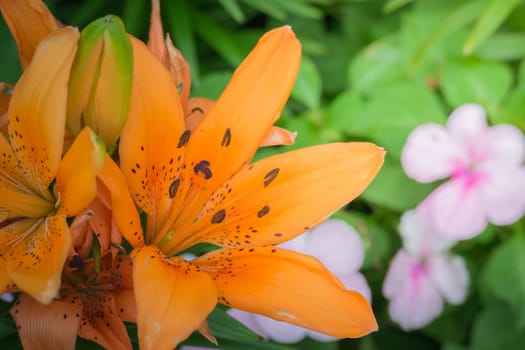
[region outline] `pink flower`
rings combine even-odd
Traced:
[[[525,168],[522,163],[525,158],[525,139],[521,131],[513,126],[504,124],[489,127],[483,110],[479,105],[467,104],[458,108],[450,115],[446,127],[436,124],[426,124],[418,127],[410,134],[402,152],[401,161],[406,174],[417,181],[426,183],[445,178],[451,178],[434,190],[417,208],[422,218],[428,221],[442,233],[454,239],[468,239],[482,232],[490,221],[497,225],[507,225],[513,223],[525,214]]]
[[[412,210],[407,212],[401,217],[400,230],[403,240],[403,246],[392,260],[383,285],[383,294],[390,301],[389,308],[390,317],[405,330],[419,329],[428,324],[440,315],[445,301],[454,304],[459,304],[464,301],[468,289],[469,277],[463,258],[449,254],[448,250],[455,242],[439,234],[425,224],[418,216],[416,211]]]
[[[371,292],[367,282],[363,275],[358,271],[364,261],[364,250],[362,241],[358,233],[344,221],[336,219],[332,219],[321,224],[314,229],[306,233],[280,245],[280,247],[311,255],[317,258],[333,273],[340,279],[347,289],[358,291],[371,301]],[[282,343],[295,343],[308,336],[319,341],[331,341],[335,339],[326,335],[293,325],[266,317],[234,309],[230,309],[228,313],[240,321],[249,328],[263,337]]]

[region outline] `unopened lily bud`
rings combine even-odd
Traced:
[[[123,23],[117,16],[107,16],[89,24],[81,33],[78,49],[72,68],[69,86],[67,113],[67,127],[73,135],[77,135],[84,126],[89,126],[103,141],[110,151],[114,148],[127,118],[131,93],[131,87],[133,63],[132,48]]]

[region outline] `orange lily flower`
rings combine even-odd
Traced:
[[[147,45],[150,50],[162,63],[169,71],[179,92],[180,100],[185,118],[185,124],[187,129],[192,130],[205,116],[214,104],[213,100],[202,97],[196,97],[190,98],[191,82],[191,70],[189,65],[181,53],[174,45],[168,33],[163,40],[163,30],[160,12],[160,0],[152,0],[152,8],[148,41]],[[298,133],[289,131],[280,127],[272,126],[265,137],[261,142],[261,146],[286,145],[292,145]]]
[[[145,245],[138,245],[132,252],[134,289],[136,298],[139,342],[142,349],[172,349],[202,324],[217,302],[251,312],[255,312],[338,337],[358,337],[375,330],[377,325],[369,303],[358,293],[349,291],[316,259],[272,246],[294,237],[322,221],[362,192],[381,167],[385,151],[370,143],[340,143],[316,146],[271,157],[249,164],[250,160],[280,114],[290,93],[299,67],[301,48],[291,29],[286,26],[268,32],[236,71],[226,89],[205,117],[190,131],[185,124],[182,105],[172,76],[139,40],[133,39],[134,57],[134,75],[130,113],[120,141],[120,166],[137,204],[146,215]],[[222,248],[189,262],[175,255],[200,242],[212,243]]]
[[[13,87],[9,84],[5,83],[0,83],[0,131],[3,135],[7,133],[8,116],[7,112],[9,104]]]
[[[136,322],[136,312],[132,276],[132,261],[128,255],[117,255],[121,250],[121,229],[130,237],[139,237],[130,241],[135,245],[140,244],[140,219],[129,194],[125,180],[115,163],[108,156],[97,178],[97,196],[82,213],[76,216],[70,228],[73,243],[71,252],[62,274],[62,282],[58,298],[44,305],[22,293],[10,311],[16,323],[19,335],[24,348],[53,349],[61,348],[68,349],[74,348],[77,336],[91,340],[108,349],[132,349],[127,330],[122,322]],[[93,252],[99,252],[101,257],[98,268],[94,258],[89,258]],[[113,211],[112,206],[121,209]],[[132,210],[127,213],[126,208]]]
[[[89,204],[96,194],[96,175],[103,165],[104,150],[90,130],[86,129],[81,132],[66,154],[62,157],[64,140],[67,82],[79,35],[75,28],[64,28],[54,32],[40,43],[31,62],[16,85],[9,104],[8,115],[10,121],[8,127],[10,143],[4,137],[0,138],[0,294],[14,286],[44,304],[49,303],[57,294],[60,284],[62,268],[71,248],[71,237],[66,218],[78,214]]]
[[[128,334],[122,321],[135,322],[134,296],[132,289],[132,263],[129,256],[119,256],[115,258],[109,250],[102,258],[100,262],[100,272],[96,271],[93,258],[86,260],[78,255],[71,257],[64,271],[62,287],[60,291],[61,298],[53,300],[50,304],[44,305],[25,294],[21,294],[11,309],[10,312],[16,323],[21,341],[25,349],[74,349],[77,336],[94,341],[107,349],[132,349]]]
[[[22,68],[25,69],[31,61],[38,45],[48,34],[58,29],[60,25],[51,13],[43,1],[39,0],[0,0],[0,10],[19,49],[19,57]]]

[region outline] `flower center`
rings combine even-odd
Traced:
[[[477,185],[481,181],[483,180],[484,176],[481,172],[473,169],[462,163],[458,163],[456,166],[454,171],[452,175],[452,181],[459,181],[463,184],[463,188],[468,191]]]

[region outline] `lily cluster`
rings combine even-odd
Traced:
[[[272,126],[278,119],[293,86],[301,59],[301,46],[289,26],[273,29],[263,36],[237,70],[217,101],[190,97],[191,73],[186,61],[162,30],[158,0],[153,2],[148,45],[126,33],[123,23],[112,15],[94,22],[82,30],[60,24],[40,0],[0,0],[0,10],[17,44],[24,74],[14,86],[2,85],[0,160],[0,293],[18,293],[11,311],[24,348],[74,348],[77,336],[92,340],[106,348],[131,349],[131,344],[123,322],[136,322],[141,349],[172,349],[197,330],[214,342],[205,320],[218,303],[300,326],[334,337],[360,337],[378,328],[368,300],[343,282],[315,257],[277,246],[316,226],[361,193],[380,170],[385,151],[370,143],[339,143],[314,146],[251,162],[259,146],[293,143],[294,133]],[[210,243],[217,248],[188,262],[179,255],[199,243]]]

